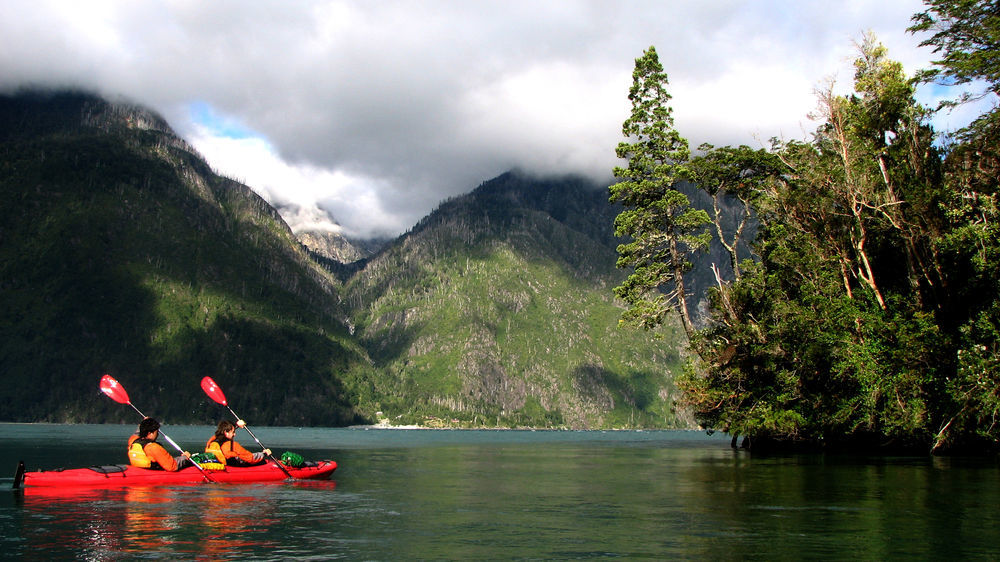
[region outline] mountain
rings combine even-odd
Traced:
[[[247,187],[217,174],[154,113],[123,103],[110,103],[84,93],[34,93],[0,97],[0,311],[0,362],[3,366],[3,384],[0,388],[0,419],[15,421],[135,421],[135,413],[97,395],[97,380],[106,371],[119,379],[142,409],[172,421],[209,422],[223,413],[202,394],[197,383],[204,374],[216,377],[245,416],[268,423],[337,425],[362,419],[345,393],[342,373],[368,360],[347,330],[337,280],[310,258],[275,211]]]
[[[681,424],[672,408],[672,378],[681,369],[679,326],[664,329],[661,341],[639,330],[618,326],[622,310],[610,290],[624,275],[615,269],[616,250],[610,227],[617,210],[608,204],[606,189],[579,178],[540,179],[517,173],[508,173],[485,183],[468,195],[448,200],[405,235],[364,265],[345,285],[345,302],[351,307],[357,335],[382,375],[371,392],[387,416],[421,423],[416,414],[476,425],[496,419],[500,425],[594,427],[675,426]]]
[[[345,264],[354,262],[363,259],[371,254],[364,249],[354,245],[351,241],[340,234],[333,231],[307,230],[296,233],[297,239],[308,249],[325,258]]]
[[[225,413],[199,390],[200,378],[212,375],[244,417],[256,424],[331,426],[379,421],[453,426],[676,427],[690,423],[674,411],[672,379],[681,369],[681,332],[673,325],[651,334],[618,325],[622,309],[610,290],[621,280],[610,226],[617,211],[607,203],[607,188],[578,178],[543,179],[509,172],[443,204],[406,233],[350,265],[322,256],[300,243],[276,211],[244,185],[217,174],[160,117],[140,107],[73,92],[27,92],[0,99],[0,421],[135,422],[136,413],[98,394],[99,375],[110,372],[127,388],[136,406],[171,423],[211,423]]]

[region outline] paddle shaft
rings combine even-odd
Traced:
[[[183,449],[166,434],[161,431],[158,432],[162,435],[166,441],[172,445],[178,452],[183,453]],[[191,462],[202,474],[206,481],[213,483],[214,481],[210,478],[205,470],[196,462],[192,460]],[[127,403],[144,419],[147,417],[135,406],[130,402]]]
[[[271,454],[266,455],[273,461],[289,478],[294,478],[286,468]],[[267,449],[253,433],[248,426],[244,425],[243,427],[251,436],[262,449]],[[231,407],[226,404],[226,406],[234,417],[238,420],[242,419],[235,413]]]

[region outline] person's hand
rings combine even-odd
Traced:
[[[266,456],[271,456],[272,453],[270,449],[264,449],[263,452],[265,455]]]
[[[246,424],[244,420],[237,420],[236,425],[240,428],[244,428]]]
[[[191,454],[188,452],[183,450],[182,455],[185,457],[189,459],[191,458]]]

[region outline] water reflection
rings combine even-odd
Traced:
[[[730,450],[727,439],[701,447],[648,434],[597,435],[362,431],[288,429],[272,441],[289,443],[308,458],[335,458],[340,465],[333,481],[231,485],[200,485],[136,489],[30,490],[0,498],[0,552],[12,557],[112,559],[344,559],[373,560],[424,559],[553,559],[611,557],[631,559],[1000,559],[1000,483],[997,460],[825,456],[821,455],[761,457]],[[88,454],[94,447],[51,437],[62,457]],[[119,430],[110,428],[107,455],[121,455]],[[64,460],[37,458],[37,449],[25,449],[40,467]],[[307,448],[303,443],[338,443],[338,448]],[[0,446],[10,447],[0,427]]]
[[[30,495],[20,491],[19,497],[25,509],[21,534],[26,540],[26,553],[50,553],[54,550],[70,552],[80,550],[89,555],[96,552],[108,552],[123,551],[121,528],[124,523],[124,514],[121,510],[107,509],[108,503],[121,503],[125,490],[97,490],[80,488],[65,490],[65,497],[61,497],[55,490],[43,489],[32,489]]]
[[[173,555],[183,558],[194,556],[212,559],[238,558],[273,549],[278,538],[272,531],[280,522],[277,499],[287,484],[273,483],[248,486],[204,485],[181,487],[65,488],[26,488],[17,494],[23,511],[21,536],[28,542],[23,552],[72,552],[82,550],[85,558],[105,559],[114,553],[141,556]],[[287,488],[333,491],[337,484],[332,481],[291,483]]]

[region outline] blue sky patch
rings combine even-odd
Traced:
[[[260,136],[237,119],[219,113],[209,103],[202,101],[195,101],[188,106],[192,120],[196,123],[207,128],[217,136],[238,139],[251,138]]]

